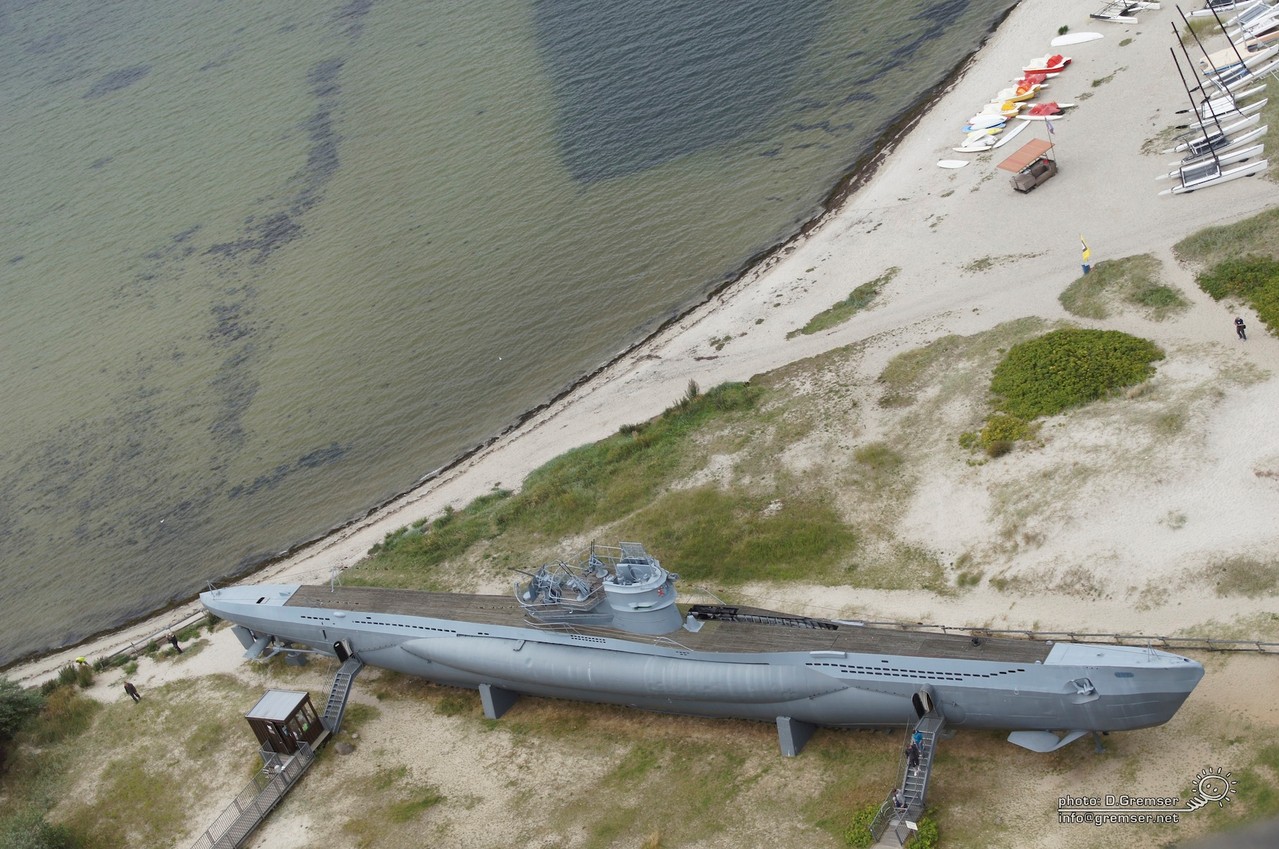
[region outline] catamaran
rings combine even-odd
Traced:
[[[1121,0],[1114,2],[1108,2],[1097,12],[1090,14],[1091,19],[1120,23],[1137,23],[1138,19],[1135,13],[1139,11],[1149,9],[1158,10],[1161,6],[1156,2],[1127,2]]]
[[[1160,177],[1175,180],[1175,185],[1160,192],[1161,195],[1189,194],[1199,189],[1218,185],[1242,177],[1255,175],[1268,167],[1268,160],[1256,158],[1261,152],[1261,146],[1257,144],[1257,150],[1247,154],[1248,148],[1235,147],[1233,151],[1224,154],[1218,151],[1219,146],[1207,145],[1202,154],[1188,158],[1174,171]],[[1169,49],[1193,109],[1194,99],[1176,56],[1176,50]],[[1211,119],[1223,138],[1226,133],[1215,116]],[[1253,115],[1241,120],[1257,122],[1261,116]],[[1202,139],[1207,142],[1209,135],[1206,127]]]
[[[1225,12],[1236,11],[1240,12],[1260,4],[1263,0],[1208,0],[1204,8],[1187,13],[1188,17],[1192,18],[1213,16]]]
[[[1218,167],[1238,163],[1245,163],[1264,154],[1264,144],[1254,144],[1256,145],[1237,146],[1228,151],[1213,151]],[[1206,154],[1175,163],[1169,173],[1157,175],[1156,180],[1176,179],[1185,183],[1188,169],[1193,169],[1213,161],[1212,155]]]

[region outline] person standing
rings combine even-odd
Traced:
[[[908,759],[909,768],[913,771],[917,771],[920,763],[920,748],[913,740],[908,747],[906,752]]]
[[[1246,325],[1241,317],[1235,317],[1234,323],[1238,338],[1242,340],[1246,341]]]
[[[184,653],[179,644],[178,639],[174,633],[169,632],[166,637],[167,641],[171,644],[178,654]]]
[[[132,699],[135,703],[140,701],[140,695],[136,687],[132,682],[126,681],[124,684],[124,690]]]

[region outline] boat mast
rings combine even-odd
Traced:
[[[1190,22],[1178,4],[1176,8],[1186,25],[1188,31],[1194,35],[1198,43],[1197,35],[1191,27]],[[1242,66],[1245,61],[1234,41],[1227,36],[1227,40]],[[1212,12],[1223,33],[1226,33],[1226,28],[1217,14],[1215,8],[1211,8]],[[1200,46],[1202,50],[1202,44]]]
[[[1202,114],[1194,102],[1193,96],[1174,52],[1170,49],[1173,54],[1174,62],[1182,79],[1183,85],[1191,102],[1192,107],[1191,111],[1199,122],[1206,139],[1208,135],[1207,128]],[[1211,108],[1211,98],[1205,90],[1204,95],[1204,104],[1209,106],[1210,116],[1217,129],[1224,136],[1225,131],[1220,122],[1216,109]],[[1187,61],[1189,67],[1193,70],[1193,63],[1183,41],[1178,38],[1177,40]],[[1223,89],[1226,97],[1232,97],[1231,102],[1234,103],[1232,96],[1227,89]],[[1176,26],[1172,24],[1173,29],[1176,34]]]
[[[1192,110],[1198,114],[1195,106],[1194,99],[1185,77],[1176,58],[1176,53],[1174,49],[1170,47],[1170,53],[1173,59],[1179,75],[1183,83],[1183,87],[1192,106]],[[1220,161],[1213,146],[1208,144],[1208,150],[1219,171],[1221,167]],[[1212,118],[1214,122],[1224,138],[1224,132],[1214,110]],[[1208,139],[1207,128],[1201,125],[1205,143]]]
[[[1211,66],[1211,60],[1207,51],[1178,5],[1177,9],[1185,23],[1187,31],[1191,34],[1200,50],[1203,54],[1207,64]],[[1215,68],[1209,68],[1205,76],[1226,95],[1230,97],[1229,84],[1221,82],[1221,75],[1215,72]],[[1247,76],[1250,72],[1233,41],[1226,37],[1237,57],[1242,74],[1240,78]],[[1178,41],[1186,55],[1189,65],[1193,69],[1193,62],[1186,51],[1184,39],[1176,31],[1175,23],[1173,29]],[[1205,100],[1211,99],[1205,87],[1202,83],[1197,89],[1204,91]]]

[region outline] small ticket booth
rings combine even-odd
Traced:
[[[295,754],[299,742],[314,744],[324,731],[307,692],[269,690],[245,716],[262,747],[284,756]]]
[[[1052,146],[1051,142],[1043,139],[1034,139],[1024,145],[996,167],[1013,172],[1012,185],[1016,191],[1027,193],[1057,174],[1057,165],[1051,154]]]

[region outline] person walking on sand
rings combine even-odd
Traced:
[[[140,701],[140,695],[136,687],[132,682],[126,681],[124,684],[124,690],[132,699],[135,703]]]
[[[179,644],[177,636],[170,631],[166,636],[167,641],[171,644],[178,654],[184,653]]]
[[[1239,339],[1246,341],[1246,325],[1241,317],[1236,317],[1234,320],[1235,328]]]

